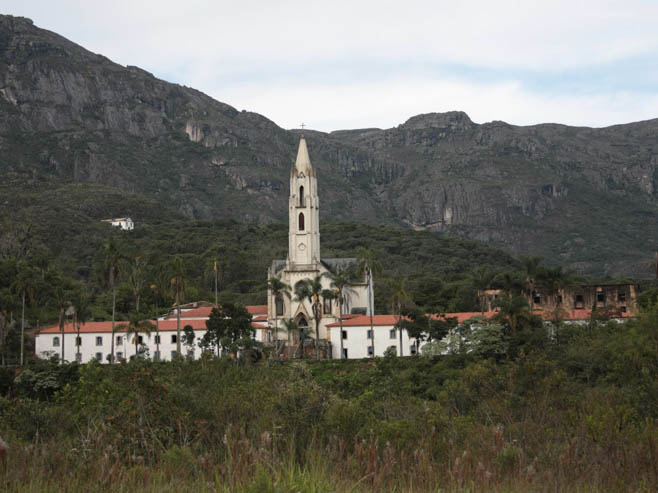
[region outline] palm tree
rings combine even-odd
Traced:
[[[481,312],[484,313],[487,301],[485,291],[490,288],[490,286],[496,274],[486,266],[480,266],[480,267],[471,271],[470,276],[472,282],[476,290],[477,290]]]
[[[139,352],[138,347],[139,333],[142,332],[148,335],[150,334],[154,327],[150,321],[146,320],[138,313],[135,313],[130,316],[128,323],[119,325],[117,329],[126,331],[127,339],[132,334],[134,338],[135,350],[135,359],[138,358]]]
[[[57,275],[52,275],[48,281],[52,288],[51,294],[56,307],[58,310],[58,320],[61,337],[61,363],[63,364],[65,360],[65,326],[66,314],[71,306],[71,296],[70,283],[67,279]]]
[[[167,298],[169,294],[170,282],[170,275],[161,264],[158,269],[152,273],[154,281],[150,286],[150,287],[154,294],[155,300],[155,319],[156,323],[155,327],[156,333],[156,354],[158,360],[160,357],[160,346],[159,323],[159,301],[161,298],[166,305],[167,301]]]
[[[499,311],[497,317],[507,322],[511,330],[513,336],[515,336],[518,325],[521,322],[530,320],[532,316],[527,300],[524,296],[516,295],[514,296],[507,292],[497,299],[495,303],[499,308]]]
[[[35,291],[38,280],[36,273],[31,267],[24,263],[20,263],[18,266],[18,270],[14,284],[14,289],[21,295],[21,325],[20,348],[20,365],[23,366],[24,362],[24,343],[25,321],[25,311],[26,299],[27,297],[32,304],[34,300]]]
[[[400,356],[403,356],[402,326],[401,322],[401,314],[403,307],[411,301],[411,297],[406,288],[406,278],[398,278],[400,279],[390,281],[392,292],[389,301],[393,312],[397,317],[396,326],[399,332],[400,352]]]
[[[128,282],[135,298],[135,311],[140,314],[140,303],[141,295],[146,283],[146,260],[138,255],[132,259],[123,261],[121,267],[124,277]]]
[[[80,344],[77,343],[80,341],[80,334],[81,326],[87,322],[91,316],[90,301],[85,291],[82,287],[78,287],[73,293],[72,304],[75,311],[76,341],[76,361],[81,361],[80,352]]]
[[[530,309],[532,313],[534,310],[534,294],[536,287],[536,283],[537,277],[540,273],[540,264],[544,258],[537,256],[533,257],[520,257],[519,259],[522,264],[525,276],[525,289],[530,301]]]
[[[119,267],[122,256],[119,246],[112,236],[110,237],[103,247],[103,256],[104,272],[110,284],[112,291],[112,314],[111,337],[111,349],[110,364],[114,364],[115,334],[116,302],[116,281],[119,274]]]
[[[343,336],[343,304],[356,292],[352,287],[353,277],[351,271],[342,271],[339,269],[335,272],[326,273],[331,282],[331,287],[335,289],[335,297],[338,301],[339,306],[340,342],[340,358],[344,359]]]
[[[176,353],[177,357],[181,355],[180,321],[181,314],[180,305],[184,297],[186,271],[184,261],[180,255],[176,255],[173,260],[172,263],[173,276],[170,281],[171,285],[174,287],[175,293],[175,302],[177,310],[177,335],[176,340],[177,346]]]
[[[302,332],[302,330],[294,319],[290,318],[283,320],[284,327],[288,333],[297,333],[300,338],[301,346],[301,356],[303,359],[303,347],[304,335]]]
[[[313,315],[315,322],[315,327],[316,335],[315,342],[316,358],[320,360],[319,345],[319,325],[322,315],[322,305],[320,299],[322,297],[331,297],[331,292],[323,289],[321,280],[322,280],[323,275],[319,275],[311,279],[306,279],[296,287],[296,301],[303,302],[306,298],[311,305]]]
[[[368,308],[370,315],[370,332],[372,336],[371,340],[372,352],[372,357],[375,358],[374,322],[373,318],[374,312],[374,275],[379,275],[383,270],[382,266],[378,259],[378,251],[374,249],[370,249],[360,248],[357,253],[358,257],[358,272],[362,275],[364,275],[368,286]]]
[[[274,303],[275,325],[274,332],[274,336],[275,358],[278,358],[279,351],[278,342],[278,315],[277,300],[282,296],[290,297],[291,287],[280,279],[279,277],[273,276],[268,282],[268,289],[272,295]]]
[[[546,269],[543,275],[543,282],[551,295],[555,297],[555,305],[558,306],[558,295],[566,289],[575,285],[577,280],[573,272],[568,270],[563,270],[562,266],[558,266],[551,269]]]

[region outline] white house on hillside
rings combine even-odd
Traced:
[[[118,227],[122,230],[131,231],[134,229],[134,224],[133,220],[129,217],[124,217],[120,218],[115,218],[102,220],[102,222],[106,222],[111,224],[113,226]]]

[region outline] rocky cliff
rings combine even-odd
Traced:
[[[55,34],[35,27],[28,19],[0,15],[0,203],[13,214],[36,207],[48,207],[53,196],[63,197],[74,183],[76,199],[60,210],[63,215],[72,208],[89,212],[90,217],[128,213],[141,214],[144,220],[161,219],[168,214],[203,219],[224,218],[263,223],[286,221],[289,166],[293,163],[298,134],[280,128],[263,116],[234,109],[191,88],[167,83],[136,67],[122,67]],[[513,253],[538,254],[587,273],[641,274],[642,264],[658,246],[657,219],[658,120],[596,129],[549,124],[521,128],[501,122],[475,124],[463,112],[417,115],[396,128],[351,130],[330,133],[306,132],[314,165],[318,168],[323,217],[371,222],[402,223],[414,228],[465,236],[492,243]],[[138,203],[137,197],[146,197],[156,208]],[[116,201],[117,189],[127,200]],[[87,199],[80,188],[90,187]]]

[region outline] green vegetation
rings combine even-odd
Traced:
[[[203,360],[156,363],[141,360],[114,366],[38,363],[18,372],[4,368],[0,373],[0,433],[11,446],[7,465],[0,474],[0,488],[5,491],[208,490],[233,491],[412,491],[462,490],[477,491],[579,490],[584,491],[653,491],[658,479],[658,310],[654,306],[639,318],[621,326],[613,322],[561,327],[557,338],[536,330],[504,331],[508,354],[499,358],[461,351],[438,357],[387,358],[359,361],[265,361],[253,364],[209,357]]]

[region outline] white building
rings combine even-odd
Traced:
[[[268,290],[268,320],[271,327],[278,325],[277,339],[286,341],[289,347],[296,347],[298,343],[296,334],[286,334],[282,328],[281,319],[294,319],[300,327],[307,328],[310,337],[315,338],[315,320],[311,303],[307,300],[297,301],[294,296],[295,288],[306,280],[320,278],[323,289],[331,290],[331,281],[326,275],[331,272],[356,268],[356,258],[322,258],[320,252],[319,200],[316,170],[312,167],[305,138],[301,135],[295,165],[291,168],[290,179],[289,212],[289,248],[287,258],[273,261],[268,271],[268,280],[276,277],[292,288],[289,296],[283,295],[276,298]],[[352,291],[343,306],[343,313],[370,313],[368,298],[368,284],[364,278],[352,285]],[[319,327],[319,339],[331,342],[331,332],[326,327],[339,320],[339,306],[335,300],[321,298],[321,317]]]
[[[106,364],[111,353],[112,335],[112,321],[88,322],[81,325],[79,333],[72,323],[65,324],[63,335],[58,326],[53,326],[40,331],[35,340],[35,352],[38,357],[47,358],[53,356],[62,357],[62,344],[64,345],[64,360],[84,363],[95,359]],[[150,322],[156,327],[150,334],[142,333],[137,335],[138,352],[154,359],[169,360],[176,356],[177,344],[177,317],[169,315]],[[195,333],[195,343],[190,347],[181,344],[181,349],[187,357],[196,358],[200,357],[201,353],[198,343],[206,333],[206,322],[214,305],[206,304],[182,310],[180,327],[181,337],[185,326],[190,325]],[[116,360],[127,359],[135,355],[135,334],[128,335],[125,330],[117,329],[126,322],[117,321],[115,325],[115,344],[114,348]],[[252,317],[252,325],[255,330],[255,339],[262,342],[267,333],[267,307],[263,305],[246,306]]]
[[[399,356],[414,356],[422,349],[424,342],[410,337],[405,329],[398,329],[399,316],[393,315],[374,315],[371,322],[371,316],[358,315],[344,317],[342,325],[343,329],[342,336],[343,359],[352,359],[369,358],[375,356],[383,356],[387,350]],[[341,359],[341,344],[340,321],[328,325],[332,343],[332,359]],[[490,319],[496,312],[465,312],[461,313],[446,313],[444,318],[456,318],[459,324],[472,318],[483,316]],[[400,330],[402,334],[402,343],[400,346]],[[373,353],[373,335],[374,337],[374,356]]]
[[[134,230],[134,224],[133,220],[129,217],[125,217],[121,218],[115,218],[102,220],[102,222],[106,222],[110,224],[115,227],[119,227],[121,230],[130,231]]]

